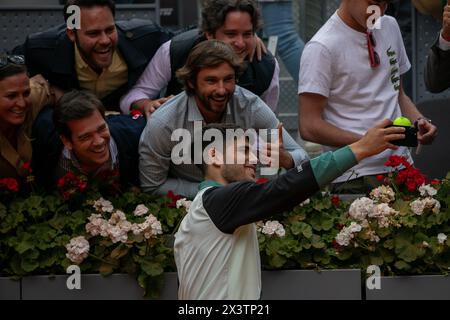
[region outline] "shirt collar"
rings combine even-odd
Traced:
[[[107,169],[113,170],[117,165],[119,160],[118,155],[118,151],[117,146],[113,138],[111,136],[109,146],[110,153],[110,157],[109,161],[100,167],[94,174],[95,175],[99,172],[104,170]],[[75,168],[81,172],[82,172],[82,169],[80,164],[79,161],[74,153],[65,147],[64,146],[62,153],[63,157],[72,163],[72,164]]]
[[[119,70],[121,66],[122,61],[124,61],[122,56],[119,53],[117,48],[116,48],[113,53],[111,65],[107,68],[105,69],[111,72],[115,72]],[[80,51],[77,45],[75,45],[75,57],[76,65],[81,69],[89,69],[93,71],[91,67],[87,64],[81,55]]]
[[[202,190],[209,187],[219,187],[223,186],[223,185],[215,181],[211,180],[205,180],[199,184],[199,190]]]
[[[78,47],[79,46],[75,44],[74,49],[75,47],[75,61],[77,66],[81,69],[90,68],[88,64],[86,63],[82,57]]]

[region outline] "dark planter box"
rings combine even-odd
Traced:
[[[0,300],[19,300],[21,299],[20,292],[20,286],[21,282],[17,280],[12,280],[8,278],[4,278],[0,277]]]
[[[22,278],[22,299],[25,300],[142,300],[144,292],[142,288],[138,285],[137,280],[133,276],[126,274],[115,274],[105,277],[97,274],[81,275],[81,290],[69,290],[66,285],[66,281],[70,275],[59,275],[54,277],[44,276],[33,276]],[[176,273],[165,273],[165,285],[161,295],[160,299],[165,300],[177,299],[177,277]]]
[[[441,275],[421,275],[419,276],[405,276],[383,277],[381,279],[381,289],[377,290],[377,289],[370,290],[366,288],[366,300],[450,300],[450,277]]]
[[[359,269],[350,270],[323,270],[319,272],[311,270],[295,270],[273,271],[262,271],[262,300],[361,300],[361,273]]]

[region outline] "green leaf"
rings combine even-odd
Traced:
[[[411,262],[416,260],[417,259],[419,255],[423,254],[423,248],[422,250],[416,246],[412,244],[413,242],[413,236],[405,234],[399,234],[395,239],[395,251],[398,257],[399,258],[407,262]]]
[[[274,254],[270,256],[269,263],[271,267],[277,268],[281,268],[286,263],[286,259],[280,255],[276,254]]]
[[[324,241],[322,241],[321,237],[318,235],[314,234],[312,237],[311,242],[311,244],[314,248],[319,249],[324,248],[326,245]]]
[[[329,263],[330,261],[330,257],[326,252],[322,251],[317,251],[319,252],[315,252],[313,256],[314,261],[322,265],[325,265]]]
[[[291,226],[291,232],[295,235],[303,235],[304,237],[308,239],[312,237],[313,231],[311,226],[303,222],[293,222]]]
[[[27,252],[22,256],[21,268],[22,267],[24,271],[29,273],[32,272],[39,267],[39,261],[37,260],[39,256],[39,252],[36,250],[31,250]]]
[[[401,216],[405,216],[411,214],[411,210],[408,201],[405,201],[400,198],[401,199],[398,199],[390,206],[394,209],[398,211],[399,211]]]
[[[324,200],[315,202],[313,208],[318,211],[320,211],[331,208],[331,202],[329,201],[322,201]]]
[[[395,268],[396,268],[400,270],[408,270],[412,267],[409,264],[404,261],[398,260],[400,261],[398,261],[394,264]]]
[[[164,271],[161,266],[160,264],[148,261],[149,260],[142,259],[141,263],[140,264],[141,268],[147,275],[152,276],[157,276],[163,273]]]
[[[385,247],[387,249],[394,249],[395,245],[395,241],[393,239],[389,239],[385,241],[384,240],[383,247]]]
[[[105,276],[112,274],[114,271],[114,265],[110,263],[103,262],[100,267],[99,270],[100,274],[104,275]]]
[[[22,254],[28,250],[34,248],[34,243],[32,235],[28,233],[23,232],[18,236],[17,241],[18,241],[16,245],[15,246],[16,251],[20,254]]]
[[[375,265],[379,266],[383,265],[383,258],[378,256],[371,256],[370,259],[370,263],[371,265]]]
[[[110,256],[113,260],[114,259],[118,260],[125,256],[129,252],[130,248],[122,244],[120,245],[112,251]]]

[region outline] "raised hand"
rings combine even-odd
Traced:
[[[391,143],[391,142],[395,140],[405,139],[405,127],[390,127],[386,128],[387,126],[392,125],[392,121],[387,118],[372,128],[368,130],[362,138],[356,142],[350,145],[350,147],[355,155],[357,161],[361,161],[363,159],[380,153],[387,149],[395,150],[399,148]]]
[[[132,106],[134,109],[138,109],[142,111],[145,115],[147,119],[153,112],[154,112],[163,104],[171,98],[174,96],[172,94],[171,96],[165,97],[158,99],[153,100],[147,99],[137,100],[139,101],[134,102]]]
[[[290,169],[294,166],[294,162],[292,157],[290,153],[284,148],[283,137],[283,124],[279,123],[277,127],[278,135],[278,139],[276,143],[270,143],[266,144],[265,149],[263,154],[267,155],[270,160],[268,165],[273,168],[278,166],[286,169]]]

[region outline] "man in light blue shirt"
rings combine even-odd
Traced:
[[[259,97],[247,90],[236,85],[236,78],[242,67],[238,57],[230,46],[217,40],[211,40],[199,43],[190,54],[184,67],[177,72],[178,79],[183,83],[185,91],[170,100],[159,108],[149,119],[141,137],[139,148],[140,158],[139,166],[141,186],[144,191],[162,195],[166,195],[170,190],[177,194],[192,198],[197,194],[198,186],[202,179],[202,172],[195,164],[185,163],[175,164],[172,158],[172,149],[179,144],[179,140],[172,141],[172,135],[175,130],[183,128],[190,134],[190,138],[194,137],[194,130],[204,123],[232,123],[246,129],[277,129],[279,121],[271,110]],[[279,151],[279,163],[282,168],[289,169],[300,164],[309,158],[306,153],[284,129],[283,131],[284,146]]]

